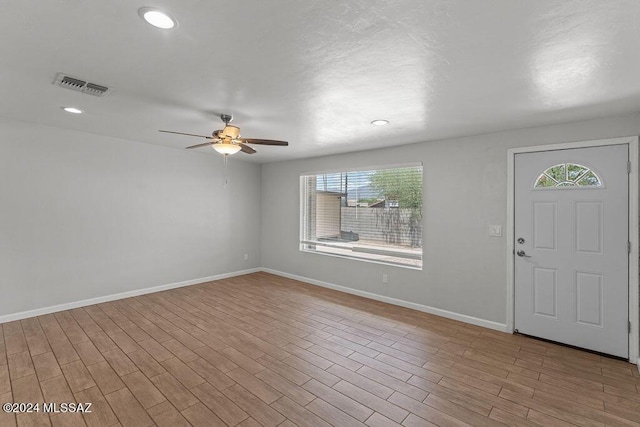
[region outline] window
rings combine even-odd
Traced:
[[[422,166],[408,166],[406,167],[324,173],[302,175],[300,179],[301,199],[300,224],[301,228],[300,247],[302,251],[345,257],[417,268],[422,268],[422,207],[423,179]]]
[[[598,187],[602,186],[601,181],[597,174],[585,166],[572,163],[561,163],[553,166],[544,171],[537,179],[534,188],[577,187]]]

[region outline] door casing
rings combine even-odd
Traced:
[[[631,165],[629,177],[629,240],[631,244],[631,250],[629,254],[629,319],[631,327],[629,334],[629,362],[638,364],[640,370],[639,348],[640,344],[640,321],[639,260],[640,249],[639,186],[639,157],[638,136],[596,140],[582,141],[536,146],[513,148],[507,150],[507,165],[508,169],[507,192],[507,226],[506,230],[507,250],[507,331],[513,333],[514,329],[515,305],[515,259],[514,255],[515,193],[515,155],[519,153],[527,153],[599,146],[627,144],[629,148],[629,158]]]

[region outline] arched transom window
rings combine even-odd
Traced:
[[[544,171],[537,179],[534,186],[536,188],[571,187],[598,187],[602,186],[602,182],[598,175],[586,166],[572,163],[562,163],[553,166]]]

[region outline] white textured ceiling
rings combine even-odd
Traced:
[[[288,148],[256,146],[258,155],[236,154],[247,160],[264,162],[337,153],[640,111],[640,0],[567,0],[351,0],[222,0],[1,0],[0,9],[0,116],[178,148],[202,142],[196,138],[158,133],[158,128],[202,134],[221,128],[218,113],[232,113],[244,137],[289,140]],[[50,84],[59,71],[114,88],[113,93],[103,98],[80,94]],[[164,9],[178,20],[179,27],[170,31],[154,29],[139,18],[137,10],[146,5]],[[79,116],[62,112],[60,106],[75,105],[87,111]],[[370,126],[371,119],[389,119],[389,126]]]

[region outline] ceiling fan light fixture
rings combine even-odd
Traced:
[[[200,135],[196,134],[163,130],[158,130],[161,132],[208,139],[208,142],[192,145],[185,148],[188,149],[194,149],[207,146],[211,146],[217,152],[225,156],[225,166],[227,157],[240,151],[247,154],[254,154],[257,152],[247,144],[253,144],[277,146],[289,146],[287,141],[264,139],[244,138],[240,138],[240,128],[228,124],[232,120],[232,116],[227,114],[221,114],[220,117],[226,126],[221,130],[217,130],[213,131],[211,136]]]
[[[145,20],[149,24],[157,28],[164,29],[170,29],[174,28],[177,24],[176,20],[169,16],[167,13],[155,8],[144,7],[138,10],[139,16]]]
[[[241,150],[241,146],[236,144],[230,143],[221,142],[219,143],[212,144],[213,149],[217,151],[218,153],[226,155],[231,155],[236,153]]]

